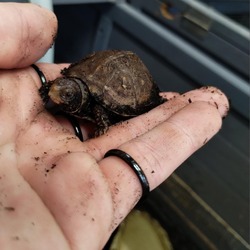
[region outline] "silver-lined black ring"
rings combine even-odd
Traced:
[[[131,168],[137,176],[141,184],[142,188],[142,200],[145,199],[150,191],[149,183],[145,174],[139,165],[130,155],[123,151],[118,149],[110,149],[104,156],[104,158],[111,156],[115,156],[121,159],[127,163]]]
[[[31,66],[37,73],[41,81],[42,85],[48,84],[47,83],[47,81],[45,76],[42,71],[41,71],[37,65],[33,64]]]

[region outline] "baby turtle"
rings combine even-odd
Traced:
[[[77,63],[72,64],[61,72],[63,76],[52,81],[42,86],[39,91],[44,101],[47,102],[50,98],[55,104],[59,105],[62,111],[76,117],[89,120],[97,124],[96,136],[100,135],[106,132],[109,126],[118,122],[141,114],[146,112],[162,103],[163,99],[159,94],[159,89],[153,80],[147,68],[137,55],[130,51],[109,50],[92,53]]]

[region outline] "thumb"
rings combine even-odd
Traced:
[[[18,68],[28,66],[42,57],[51,46],[55,37],[57,29],[57,20],[54,13],[37,5],[27,3],[0,3],[0,16],[1,20],[0,31],[1,36],[0,37],[0,68],[10,69],[11,68]]]

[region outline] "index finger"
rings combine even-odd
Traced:
[[[56,17],[52,12],[37,5],[26,3],[0,3],[0,17],[1,21],[0,30],[0,48],[1,46],[0,55],[0,68],[8,69],[13,68],[19,68],[28,66],[42,57],[51,46],[54,40],[57,30],[57,21]]]

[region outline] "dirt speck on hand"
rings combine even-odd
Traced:
[[[15,208],[13,207],[4,207],[5,210],[11,212],[15,211]]]
[[[20,239],[20,237],[18,236],[14,236],[13,235],[12,240],[19,241]]]

